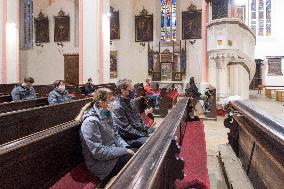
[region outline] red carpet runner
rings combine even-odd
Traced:
[[[187,124],[186,131],[184,136],[180,156],[185,160],[185,166],[184,170],[185,176],[183,180],[177,180],[176,183],[177,189],[193,188],[200,189],[209,189],[210,185],[208,173],[207,164],[206,144],[204,130],[204,125],[202,121],[196,122],[191,122]]]
[[[98,179],[91,175],[91,174],[87,169],[85,165],[85,163],[82,163],[80,164],[74,168],[51,187],[48,189],[88,189],[95,188],[99,183],[100,182],[99,179]]]

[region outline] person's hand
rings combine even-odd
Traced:
[[[132,149],[127,149],[128,154],[133,155],[135,154],[134,151],[130,150]]]

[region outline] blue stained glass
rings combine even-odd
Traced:
[[[271,0],[266,0],[266,36],[271,36]]]
[[[176,40],[176,0],[160,0],[161,4],[161,40],[164,41],[169,41]]]
[[[24,48],[31,48],[33,45],[33,24],[32,20],[33,8],[33,4],[32,0],[25,0],[23,1],[24,17]]]

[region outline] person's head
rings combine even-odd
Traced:
[[[54,88],[60,90],[62,92],[66,91],[65,90],[65,84],[64,80],[56,80],[53,84]]]
[[[147,85],[151,85],[151,79],[147,78],[149,79],[146,79],[146,83]]]
[[[194,77],[191,77],[190,80],[190,84],[195,84]]]
[[[116,84],[118,94],[125,98],[128,97],[128,96],[132,90],[133,89],[132,85],[132,81],[128,79],[120,79]]]
[[[33,84],[34,83],[34,79],[31,77],[28,76],[24,78],[24,83],[21,85],[27,88],[30,88]]]
[[[110,89],[105,88],[101,88],[94,92],[92,102],[91,102],[87,104],[83,107],[78,115],[75,119],[77,121],[82,121],[84,113],[89,110],[89,109],[95,105],[98,108],[104,111],[108,111],[109,105],[109,104],[113,102],[114,98],[113,93]]]
[[[92,84],[92,78],[89,78],[88,81],[89,84]]]

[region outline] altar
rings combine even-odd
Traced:
[[[174,84],[174,86],[177,90],[179,92],[184,92],[184,91],[186,87],[187,82],[183,81],[154,81],[152,82],[158,83],[160,88],[167,87],[173,84]]]

